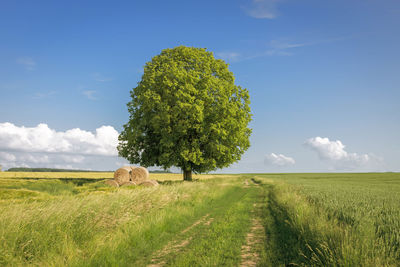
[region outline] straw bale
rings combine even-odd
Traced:
[[[133,174],[132,176],[133,172],[132,171],[137,167],[134,166],[130,166],[131,171],[130,180],[131,181],[133,181]]]
[[[156,186],[159,186],[159,183],[155,180],[148,180],[151,182]]]
[[[139,184],[140,183],[149,179],[149,173],[147,169],[143,167],[136,167],[138,168],[134,168],[131,173],[132,181],[133,181]]]
[[[126,182],[121,185],[121,186],[125,187],[126,186],[136,186],[137,184],[135,182],[129,181],[130,182]]]
[[[140,181],[139,186],[149,187],[153,187],[157,185],[153,182],[155,181],[150,180],[146,180],[141,182]]]
[[[113,179],[109,179],[111,180],[107,180],[106,179],[105,184],[115,187],[119,187],[119,184]]]
[[[129,166],[125,166],[118,169],[114,172],[114,178],[120,186],[122,184],[130,181],[131,177],[131,169]]]

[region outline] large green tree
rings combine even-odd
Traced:
[[[226,167],[240,159],[242,154],[250,147],[249,138],[251,131],[247,126],[251,120],[249,93],[246,89],[236,85],[233,73],[229,71],[228,66],[223,60],[214,58],[213,53],[201,48],[180,46],[172,49],[165,49],[145,65],[143,76],[137,87],[131,91],[132,100],[127,104],[130,118],[120,135],[118,149],[120,156],[124,157],[132,163],[140,164],[144,166],[161,166],[166,169],[175,166],[181,168],[183,172],[184,180],[192,180],[192,172],[201,173]]]

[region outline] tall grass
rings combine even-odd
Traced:
[[[52,195],[55,191],[49,191],[44,182],[38,181],[36,186],[22,183],[31,188],[31,192],[44,193],[47,197],[32,201],[30,197],[20,198],[19,202],[11,201],[0,202],[0,265],[15,265],[28,264],[44,266],[49,265],[74,265],[78,266],[103,264],[116,265],[120,264],[128,265],[126,260],[135,261],[146,256],[142,254],[157,249],[180,229],[193,222],[198,212],[207,210],[212,203],[222,198],[232,190],[236,180],[225,183],[217,179],[205,182],[179,183],[173,183],[155,188],[125,188],[115,189],[102,186],[101,182],[88,185],[84,188],[75,186],[76,192],[58,189],[58,194]],[[53,187],[64,186],[70,187],[74,185],[45,181]]]

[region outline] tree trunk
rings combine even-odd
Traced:
[[[192,181],[192,171],[190,170],[184,170],[183,173],[183,179],[186,181]]]

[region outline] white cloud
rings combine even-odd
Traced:
[[[127,162],[123,159],[118,158],[117,146],[119,133],[111,126],[102,126],[96,129],[94,133],[77,128],[64,131],[59,131],[49,128],[47,124],[40,124],[34,127],[17,126],[11,123],[0,123],[0,164],[7,168],[19,166],[46,167],[69,166],[74,168],[87,169],[112,170],[116,160]]]
[[[378,164],[378,165],[383,161],[372,154],[365,154],[349,153],[345,150],[345,146],[340,140],[332,141],[327,138],[318,137],[314,137],[307,140],[304,144],[306,146],[317,152],[320,159],[326,161],[330,163],[334,169],[338,169],[348,170],[355,169],[361,167],[367,167]]]
[[[0,162],[13,162],[17,159],[16,158],[13,154],[6,152],[0,151]]]
[[[264,161],[265,164],[268,165],[284,166],[291,165],[295,164],[295,160],[293,158],[285,156],[286,155],[280,154],[271,153],[267,155],[266,154]]]
[[[18,154],[16,157],[20,163],[21,162],[30,163],[45,164],[50,162],[49,156],[45,154],[36,154],[22,153],[18,153]]]
[[[279,15],[277,9],[277,4],[283,1],[281,0],[252,0],[250,4],[250,5],[242,7],[246,13],[250,16],[254,18],[263,19],[273,19],[277,17]]]
[[[98,98],[95,96],[96,92],[95,90],[85,90],[87,91],[83,91],[82,94],[86,96],[86,97],[91,100],[95,100]]]
[[[50,91],[48,92],[38,92],[33,95],[33,98],[36,99],[42,99],[50,97],[56,94],[56,91]]]
[[[293,51],[297,48],[314,45],[317,43],[304,43],[294,42],[275,40],[271,40],[268,45],[264,46],[267,47],[262,51],[254,52],[256,51],[248,51],[247,55],[246,53],[241,54],[237,52],[222,52],[216,53],[217,56],[227,61],[236,61],[249,60],[262,57],[279,56],[291,56],[295,53]]]
[[[339,36],[339,37],[320,39],[314,40],[296,41],[284,39],[275,39],[271,40],[267,43],[263,43],[263,49],[258,48],[254,47],[240,52],[236,51],[220,52],[216,53],[216,56],[228,61],[236,61],[251,60],[257,58],[275,56],[290,56],[294,55],[297,49],[302,47],[306,47],[336,42],[351,39],[355,36]]]
[[[65,131],[58,132],[49,128],[47,124],[42,123],[34,127],[19,127],[11,123],[0,123],[0,150],[10,150],[30,152],[70,153],[80,154],[112,156],[117,155],[116,147],[118,143],[118,132],[111,126],[102,126],[94,133],[77,128]]]
[[[62,161],[74,163],[83,163],[85,159],[85,157],[81,155],[60,155],[60,158]]]
[[[275,40],[272,40],[269,45],[269,49],[265,52],[265,55],[270,56],[276,55],[283,56],[288,56],[293,55],[293,53],[289,51],[291,49],[306,46],[311,44],[301,43],[293,43]]]
[[[239,53],[233,52],[220,52],[216,53],[217,56],[224,60],[229,61],[237,61],[239,59],[240,55]]]
[[[36,66],[36,62],[30,57],[19,57],[19,59],[18,57],[16,61],[18,65],[19,64],[22,65],[28,70],[34,70],[35,66]]]
[[[99,73],[94,73],[91,75],[94,80],[100,82],[108,82],[113,80],[113,78],[109,77],[107,77]]]

